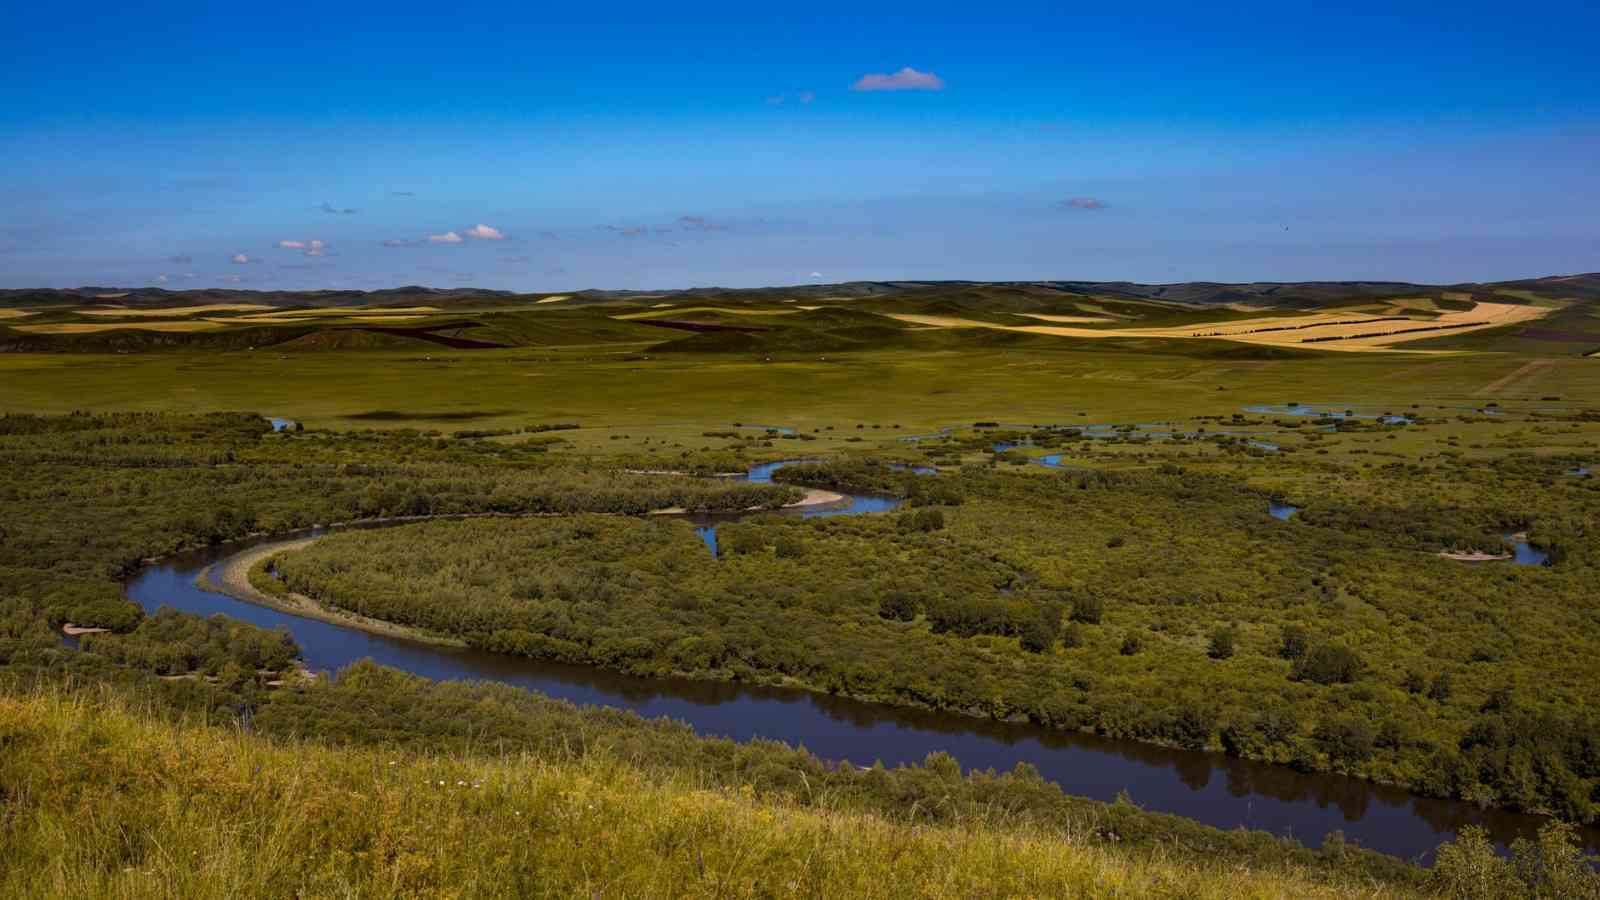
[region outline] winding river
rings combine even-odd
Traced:
[[[1480,808],[1464,802],[1421,798],[1401,789],[1330,774],[1302,774],[1286,767],[1019,724],[861,702],[804,690],[678,679],[647,679],[599,669],[427,644],[299,617],[199,588],[196,580],[207,567],[262,544],[320,533],[311,531],[224,545],[168,558],[143,568],[125,583],[126,594],[150,613],[163,605],[201,615],[223,614],[263,627],[287,627],[302,648],[308,667],[331,672],[364,658],[430,678],[496,681],[582,704],[601,704],[684,721],[699,733],[748,740],[759,737],[804,747],[823,758],[867,766],[879,761],[891,766],[921,762],[930,752],[948,751],[969,768],[1007,770],[1024,761],[1071,794],[1109,801],[1124,791],[1141,807],[1185,816],[1219,828],[1254,828],[1317,846],[1327,833],[1338,830],[1356,844],[1407,858],[1428,861],[1434,848],[1467,824],[1482,824],[1501,844],[1535,831],[1541,818]],[[890,498],[853,496],[829,509],[794,510],[799,515],[839,515],[890,510],[898,503]],[[777,463],[751,470],[750,480],[767,480]],[[1591,849],[1600,848],[1600,831],[1588,829],[1582,839]],[[714,520],[696,521],[709,532],[714,552]]]

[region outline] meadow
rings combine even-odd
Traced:
[[[1505,862],[1473,832],[1442,850],[1432,871],[1331,842],[1316,851],[1063,795],[1052,786],[955,774],[970,804],[925,821],[944,762],[898,771],[876,789],[790,748],[716,742],[680,730],[653,756],[659,724],[553,707],[510,687],[472,698],[376,667],[306,682],[283,635],[175,614],[146,615],[118,584],[148,558],[256,534],[396,516],[496,515],[334,534],[256,567],[259,586],[494,652],[666,677],[772,684],[1224,754],[1586,823],[1600,804],[1600,748],[1595,671],[1600,362],[1581,354],[1600,346],[1524,333],[1525,326],[1588,336],[1588,305],[1535,293],[1541,320],[1406,343],[1435,353],[1353,353],[1169,337],[1080,337],[897,321],[895,314],[1047,323],[1046,316],[1135,320],[1160,328],[1322,321],[1317,306],[1199,308],[1125,296],[863,289],[852,300],[744,295],[445,298],[408,294],[356,309],[207,297],[206,332],[134,333],[168,313],[116,320],[30,300],[21,321],[69,331],[18,338],[0,356],[0,682],[8,784],[57,786],[17,792],[3,831],[10,891],[67,895],[220,892],[260,877],[258,893],[495,891],[648,893],[645,871],[671,873],[669,893],[885,895],[896,893],[1138,894],[1586,896],[1558,827]],[[733,512],[792,503],[803,486],[901,497],[898,511],[854,517],[751,516],[722,525],[715,559],[686,522],[642,515],[665,508]],[[250,831],[277,849],[336,840],[274,882],[232,837]],[[1514,533],[1550,564],[1460,563],[1441,553],[1503,550]],[[694,477],[801,458],[769,485]],[[403,779],[494,784],[493,792],[401,795]],[[548,824],[517,850],[501,842],[518,810]],[[118,773],[98,774],[89,745],[127,747]],[[489,886],[468,876],[492,857],[520,879]],[[202,761],[180,781],[144,775],[179,757]],[[561,795],[591,797],[605,821],[575,819]],[[592,751],[556,752],[560,729],[594,736]],[[66,649],[56,636],[66,623],[106,629]],[[272,790],[235,789],[245,766],[259,768]],[[1437,293],[1429,301],[1442,316],[1473,302]],[[66,821],[86,803],[106,810],[96,825]],[[1267,515],[1273,501],[1301,508],[1286,522]],[[118,844],[115,834],[136,826],[152,840]]]
[[[1466,847],[1425,881],[1391,887],[1290,864],[1255,864],[1108,848],[1089,831],[1041,827],[991,809],[932,825],[862,812],[843,801],[795,802],[707,784],[691,772],[661,773],[603,752],[576,759],[549,760],[516,753],[489,756],[426,753],[394,748],[328,748],[153,721],[140,710],[46,694],[0,698],[0,731],[8,739],[0,776],[16,788],[9,796],[0,889],[12,896],[220,897],[334,895],[857,897],[1073,896],[1386,898],[1487,887],[1507,897],[1524,888],[1515,869],[1478,846]],[[1545,869],[1542,885],[1586,891],[1588,875],[1553,834],[1545,846],[1528,848],[1527,861]]]

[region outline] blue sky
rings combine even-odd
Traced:
[[[1592,4],[1454,4],[1448,11],[1407,3],[1094,6],[859,5],[771,10],[752,5],[392,4],[10,5],[0,16],[8,73],[0,94],[0,286],[159,285],[168,287],[371,288],[413,283],[537,290],[753,285],[891,278],[1210,280],[1337,279],[1482,280],[1600,269],[1600,14]]]

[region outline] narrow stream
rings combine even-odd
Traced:
[[[952,753],[966,768],[1008,770],[1026,761],[1069,793],[1110,802],[1123,790],[1143,808],[1178,814],[1217,827],[1259,829],[1317,847],[1328,832],[1339,830],[1352,842],[1401,857],[1428,861],[1434,848],[1468,824],[1481,824],[1502,844],[1533,833],[1541,818],[1480,808],[1464,802],[1421,798],[1403,790],[1336,775],[1299,773],[1287,767],[1019,724],[861,702],[802,690],[677,679],[647,679],[599,669],[420,643],[299,617],[200,589],[195,580],[206,567],[279,536],[217,547],[169,558],[141,570],[126,582],[126,594],[151,613],[163,605],[201,615],[223,614],[263,627],[287,627],[303,649],[305,661],[315,671],[334,671],[364,658],[430,678],[496,681],[582,704],[601,704],[684,721],[702,734],[748,740],[759,737],[804,747],[823,758],[861,765],[918,763],[935,750]],[[840,515],[893,509],[898,500],[858,496],[833,509],[794,511],[801,515]],[[781,463],[752,469],[750,480],[766,480]],[[1589,828],[1581,837],[1591,849],[1600,848],[1600,832]],[[714,550],[716,521],[697,521]]]

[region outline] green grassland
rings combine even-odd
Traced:
[[[265,297],[275,308],[334,309],[325,322],[245,323],[200,333],[1,336],[0,364],[0,771],[10,813],[0,825],[1,892],[31,895],[381,893],[651,894],[653,870],[668,894],[1318,896],[1569,894],[1494,858],[1469,835],[1432,872],[1260,843],[1088,801],[974,793],[959,816],[918,819],[938,794],[909,787],[940,769],[916,769],[872,796],[842,781],[824,804],[776,773],[827,774],[815,760],[677,735],[672,754],[560,755],[535,730],[567,716],[515,690],[450,708],[432,686],[381,673],[295,687],[278,638],[217,624],[149,618],[122,600],[115,579],[148,557],[255,533],[394,515],[564,513],[563,519],[486,519],[343,534],[278,561],[289,586],[334,606],[457,636],[484,648],[655,674],[781,682],[887,702],[973,712],[1356,775],[1431,793],[1594,822],[1600,798],[1600,698],[1596,668],[1599,478],[1571,473],[1600,467],[1600,359],[1591,283],[1537,281],[1508,286],[1139,286],[875,284],[745,292],[585,294],[535,307],[540,296],[424,293]],[[1334,353],[1199,340],[1075,339],[981,329],[919,329],[884,314],[956,315],[1015,324],[1023,313],[1120,315],[1155,324],[1237,317],[1395,302],[1456,303],[1446,293],[1552,305],[1532,337],[1518,326],[1408,344],[1449,353]],[[664,506],[727,510],[789,502],[796,491],[628,470],[730,471],[762,460],[821,459],[782,477],[797,484],[903,494],[911,513],[828,520],[756,519],[725,527],[725,559],[714,562],[684,524],[633,518]],[[1493,549],[1513,530],[1553,556],[1548,568],[1447,561],[1439,550]],[[496,752],[435,733],[470,708],[519,724]],[[1247,411],[1294,402],[1415,417],[1407,426]],[[33,314],[3,323],[99,321],[37,292],[0,301]],[[363,327],[359,316],[422,304],[442,311],[404,323],[434,337]],[[605,721],[603,746],[640,748],[663,739],[635,721]],[[51,631],[67,620],[112,631],[62,650]],[[422,780],[489,784],[482,791],[401,792]],[[1288,523],[1265,516],[1269,496],[1306,508]],[[581,603],[583,585],[621,591],[612,607]],[[1116,439],[1087,436],[1073,426],[1141,424]],[[1148,840],[1105,841],[1105,815]],[[272,435],[259,415],[290,417],[306,430]],[[471,878],[494,865],[517,874],[497,888]],[[884,461],[938,466],[935,477],[888,470]],[[261,734],[228,732],[247,706]],[[467,589],[438,573],[477,571]],[[523,835],[514,812],[547,824]],[[581,522],[588,540],[554,540]]]
[[[274,354],[260,352],[0,355],[0,408],[10,411],[254,409],[295,418],[313,427],[345,427],[361,421],[348,418],[376,410],[410,410],[407,427],[438,427],[451,420],[424,416],[428,411],[481,413],[485,428],[561,419],[610,428],[709,426],[732,421],[774,422],[812,430],[828,425],[897,424],[915,430],[998,416],[1010,421],[1067,422],[1084,412],[1090,422],[1123,422],[1238,413],[1247,404],[1296,402],[1373,405],[1402,411],[1414,403],[1457,405],[1534,404],[1553,394],[1571,401],[1600,395],[1600,366],[1593,360],[1561,355],[1500,391],[1489,388],[1527,363],[1526,355],[1486,353],[1444,357],[1328,353],[1277,360],[1217,358],[1162,351],[1191,348],[1200,342],[1150,342],[1142,348],[1031,337],[1017,346],[863,351],[771,359],[722,354],[647,354],[640,347],[605,344],[478,352]]]

